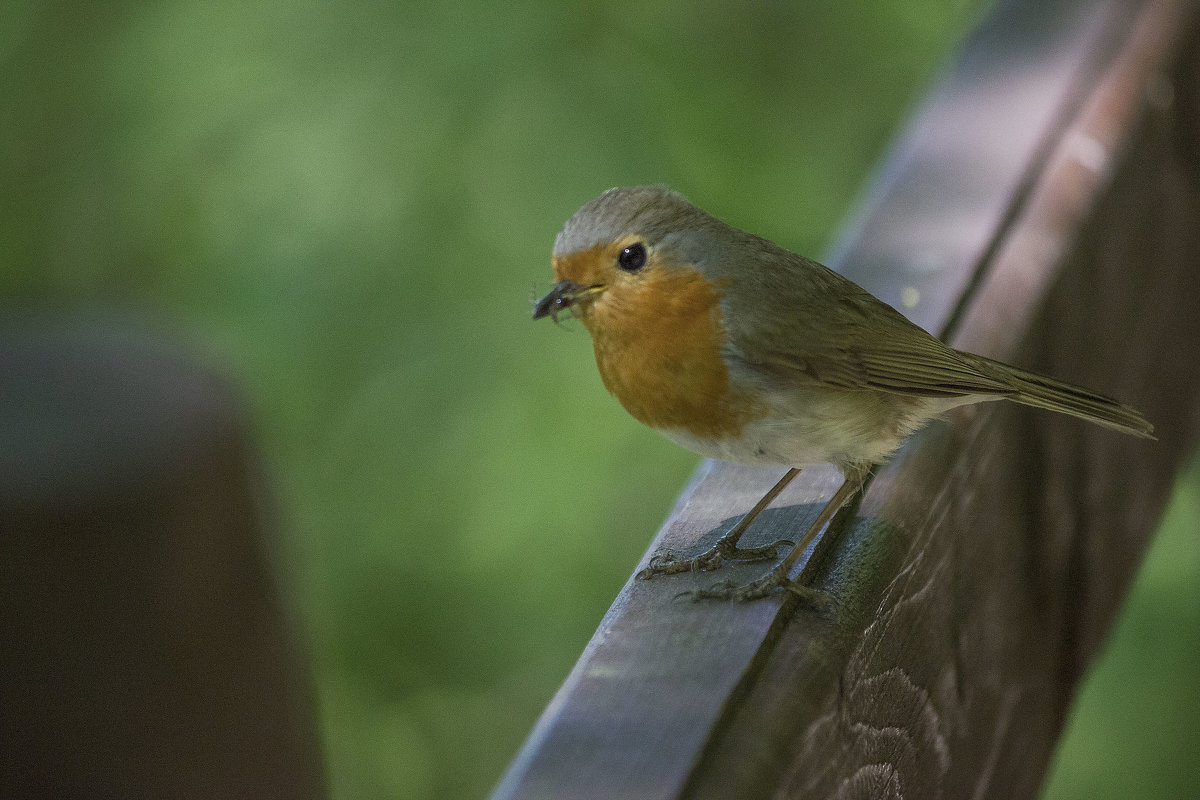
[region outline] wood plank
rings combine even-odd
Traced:
[[[1107,628],[1163,505],[1180,460],[1195,443],[1198,422],[1189,402],[1200,380],[1176,344],[1200,342],[1190,270],[1200,252],[1197,192],[1186,146],[1196,147],[1194,77],[1171,79],[1167,70],[1196,63],[1182,33],[1194,30],[1190,7],[1180,3],[1074,2],[1002,3],[967,42],[883,167],[831,262],[931,330],[948,332],[955,344],[1135,400],[1159,426],[1162,442],[1146,443],[1046,413],[997,404],[964,410],[918,434],[876,478],[857,514],[840,515],[807,562],[805,578],[838,597],[836,612],[822,616],[782,596],[751,604],[676,602],[675,594],[715,579],[688,575],[627,584],[496,792],[496,797],[946,797],[1035,795],[1075,682]],[[690,552],[709,545],[782,473],[710,462],[702,468],[651,547]],[[839,480],[829,469],[805,471],[751,530],[750,545],[801,531]],[[735,581],[761,573],[761,564],[723,570]],[[1146,353],[1172,360],[1167,371]]]

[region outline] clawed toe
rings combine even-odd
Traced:
[[[696,572],[715,571],[728,561],[749,562],[774,559],[779,556],[777,552],[780,547],[790,547],[795,545],[789,540],[780,540],[764,546],[749,548],[739,548],[722,539],[707,551],[692,559],[680,559],[670,551],[663,551],[653,556],[645,568],[636,574],[638,580],[648,580],[657,575],[676,574],[686,572]]]
[[[637,573],[635,577],[640,580],[649,580],[656,575],[673,574],[694,570],[693,564],[700,559],[686,560],[677,558],[671,551],[663,551],[653,556],[648,563],[647,567]]]
[[[740,586],[731,581],[719,582],[707,588],[682,592],[676,595],[676,599],[686,596],[693,600],[751,601],[764,598],[781,588],[801,598],[804,604],[822,613],[828,613],[834,609],[834,599],[831,595],[804,585],[789,579],[785,571],[776,568],[754,581]]]
[[[722,554],[724,560],[748,561],[769,560],[778,557],[777,549],[781,547],[791,547],[795,545],[791,540],[782,539],[770,544],[752,548],[743,548],[731,547]]]

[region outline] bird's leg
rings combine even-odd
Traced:
[[[799,472],[801,468],[791,468],[758,502],[736,525],[726,533],[708,550],[693,559],[680,559],[668,552],[659,553],[652,557],[647,567],[636,574],[638,579],[647,580],[656,575],[696,571],[710,571],[718,569],[724,562],[733,560],[748,561],[775,559],[779,547],[793,544],[790,540],[780,540],[764,546],[749,548],[739,548],[737,543],[755,518],[774,500]]]
[[[849,502],[862,487],[869,473],[869,468],[855,468],[847,471],[844,482],[822,509],[817,517],[783,560],[773,569],[758,579],[746,585],[738,586],[728,581],[716,585],[711,588],[682,593],[694,599],[755,600],[766,596],[778,588],[783,587],[796,594],[811,601],[820,602],[825,599],[820,592],[789,579],[789,575],[796,562],[819,533],[840,509]]]

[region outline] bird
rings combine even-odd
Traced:
[[[947,345],[841,274],[758,236],[721,221],[665,186],[630,186],[607,190],[575,211],[555,238],[551,261],[555,284],[534,306],[533,319],[571,315],[588,329],[602,382],[634,418],[698,455],[737,463],[786,467],[787,471],[763,498],[709,549],[689,559],[665,551],[653,556],[637,578],[717,569],[729,561],[773,560],[784,546],[792,548],[770,572],[740,587],[729,581],[686,594],[699,598],[756,600],[783,588],[807,597],[812,592],[788,577],[798,558],[839,509],[862,489],[873,468],[887,460],[908,436],[953,407],[1000,399],[1074,416],[1122,433],[1153,440],[1154,428],[1140,412],[1109,397]],[[801,537],[757,547],[739,547],[739,540],[754,520],[804,467],[833,463],[845,480]]]

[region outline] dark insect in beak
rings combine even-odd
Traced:
[[[539,319],[548,316],[556,323],[558,322],[558,314],[567,311],[581,298],[597,290],[598,287],[586,287],[569,280],[564,280],[555,285],[550,292],[536,302],[533,311],[533,319]]]

